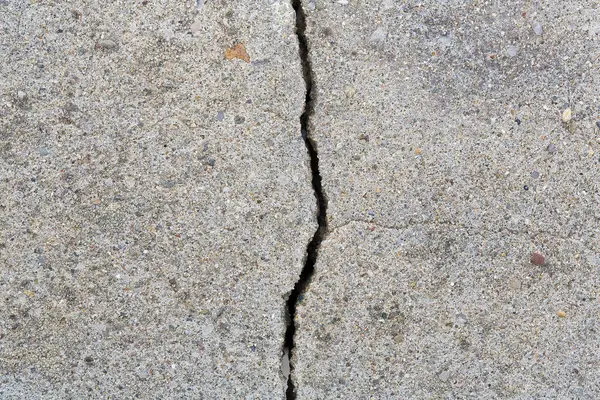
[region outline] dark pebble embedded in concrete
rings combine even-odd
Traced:
[[[530,262],[535,265],[543,265],[545,262],[545,257],[539,253],[537,252],[533,252],[535,253],[532,253],[530,258]]]
[[[550,153],[555,153],[557,150],[555,145],[551,143],[547,146],[546,151],[548,151]]]
[[[245,122],[245,118],[242,116],[235,116],[234,121],[237,124],[241,124]]]

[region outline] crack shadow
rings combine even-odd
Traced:
[[[306,18],[300,0],[292,0],[292,5],[296,15],[296,33],[299,45],[299,52],[306,89],[305,103],[303,112],[300,117],[301,131],[310,160],[310,164],[312,175],[312,184],[317,204],[317,217],[318,227],[307,247],[307,251],[305,263],[298,280],[287,301],[288,326],[285,335],[284,348],[288,348],[290,360],[294,349],[294,338],[296,330],[295,321],[297,303],[301,300],[302,296],[314,273],[319,248],[327,232],[327,220],[326,216],[327,206],[327,201],[322,188],[322,180],[319,170],[319,159],[315,143],[310,136],[310,118],[313,112],[313,76],[307,40],[305,33],[306,25]],[[296,389],[293,377],[294,366],[290,362],[290,371],[287,384],[286,400],[296,400]]]

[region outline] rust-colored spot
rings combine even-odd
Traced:
[[[545,263],[545,259],[543,255],[539,253],[535,252],[531,254],[530,262],[535,265],[542,265]]]
[[[229,60],[236,58],[240,59],[248,63],[250,62],[250,58],[246,51],[246,50],[245,46],[241,43],[239,43],[234,46],[225,50],[225,58]]]

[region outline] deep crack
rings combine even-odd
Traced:
[[[319,159],[315,144],[310,136],[309,120],[312,114],[313,76],[308,51],[308,45],[305,33],[306,25],[306,19],[300,0],[292,0],[292,5],[296,14],[296,33],[299,45],[299,51],[306,88],[306,93],[304,109],[300,117],[301,131],[310,159],[310,164],[312,175],[312,184],[317,203],[318,211],[317,217],[318,227],[307,247],[307,252],[305,264],[287,302],[288,322],[285,338],[284,348],[288,348],[290,360],[294,351],[295,319],[297,302],[305,290],[313,275],[320,245],[327,231],[327,221],[326,216],[327,202],[323,192],[321,178],[319,171]],[[288,400],[296,399],[296,388],[292,378],[294,367],[290,362],[291,370],[289,375],[286,396]]]

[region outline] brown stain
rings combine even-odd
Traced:
[[[242,60],[248,63],[250,62],[250,58],[247,52],[245,47],[242,43],[238,43],[232,47],[225,50],[225,57],[227,60],[231,60],[235,58],[241,59]]]

